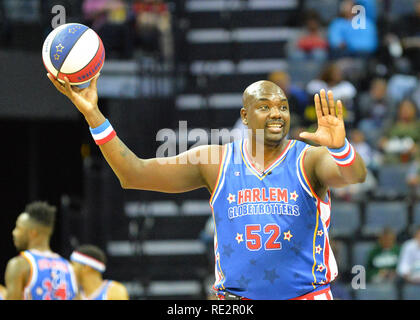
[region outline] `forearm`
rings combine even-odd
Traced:
[[[345,138],[345,143],[343,147],[337,149],[327,148],[328,152],[332,157],[338,169],[341,176],[346,184],[351,184],[364,182],[367,174],[367,170],[364,162],[362,158],[356,151],[354,147]]]
[[[130,179],[132,179],[135,175],[138,180],[138,176],[135,174],[144,164],[144,160],[139,158],[116,136],[113,139],[99,146],[100,149],[104,157],[118,178],[123,188],[126,187],[130,184]],[[105,116],[101,113],[99,109],[95,109],[95,110],[84,116],[90,128],[95,128],[103,124],[106,120]]]
[[[347,166],[338,166],[340,172],[345,181],[349,184],[362,183],[366,180],[367,170],[364,162],[360,155],[356,152],[356,157],[354,161],[351,165]]]

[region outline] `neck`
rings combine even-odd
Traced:
[[[253,161],[260,167],[262,171],[268,166],[283,152],[289,141],[288,139],[284,138],[278,143],[267,143],[257,142],[255,137],[252,138],[252,144],[248,138],[247,149],[248,154]],[[260,156],[263,155],[263,158]]]
[[[82,280],[81,285],[86,296],[90,296],[91,295],[102,285],[103,281],[102,276],[101,274],[98,274],[94,273],[96,274],[91,274],[87,276],[85,276]]]
[[[49,244],[49,240],[45,239],[38,239],[40,240],[36,240],[33,242],[28,246],[28,250],[37,250],[42,252],[47,251],[51,251],[50,245]]]

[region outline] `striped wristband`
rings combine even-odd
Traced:
[[[347,139],[345,139],[345,145],[342,147],[337,149],[327,148],[329,152],[332,156],[337,164],[338,165],[343,167],[352,165],[356,157],[356,153],[353,146],[349,143]]]
[[[106,118],[106,121],[99,126],[95,128],[89,128],[91,133],[94,140],[97,145],[101,145],[109,141],[116,136],[116,133],[109,121]]]

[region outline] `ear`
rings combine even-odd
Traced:
[[[245,108],[241,108],[240,113],[242,120],[242,121],[244,125],[248,125],[247,114],[247,110]]]

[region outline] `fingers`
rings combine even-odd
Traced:
[[[336,105],[334,99],[333,93],[330,89],[326,94],[326,92],[323,88],[321,91],[320,89],[320,95],[316,94],[315,97],[315,106],[317,114],[317,117],[330,115],[336,117],[338,116],[338,112],[336,109]],[[341,120],[342,118],[342,105],[340,101],[341,111],[340,109],[341,115]],[[337,107],[338,109],[338,104]]]
[[[92,89],[97,89],[97,81],[99,77],[100,74],[98,73],[90,82],[89,87],[94,88]]]
[[[343,120],[343,108],[341,100],[338,100],[337,103],[337,116],[339,120]]]
[[[57,89],[59,91],[63,94],[69,97],[69,98],[72,97],[73,93],[76,92],[80,92],[80,88],[75,87],[71,87],[70,83],[68,82],[70,86],[70,94],[66,86],[66,84],[64,84],[64,85],[57,80],[49,73],[47,73],[47,76],[49,79]],[[68,81],[67,77],[64,78]]]
[[[315,106],[316,115],[318,119],[322,118],[323,114],[321,109],[321,105],[320,98],[318,94],[315,94],[314,100]]]
[[[329,110],[327,100],[326,94],[324,89],[323,89],[320,91],[321,105],[322,112],[324,116],[329,115]]]
[[[329,113],[330,115],[335,116],[337,115],[336,112],[335,104],[333,94],[331,90],[329,90],[327,94],[328,95],[328,99]]]
[[[65,84],[64,85],[67,97],[68,96],[71,100],[73,97],[73,90],[71,86],[68,78],[66,77],[64,77]]]
[[[66,95],[66,93],[65,89],[62,84],[58,81],[49,73],[47,73],[47,76],[49,79],[51,81],[58,91],[59,91],[63,94]]]

